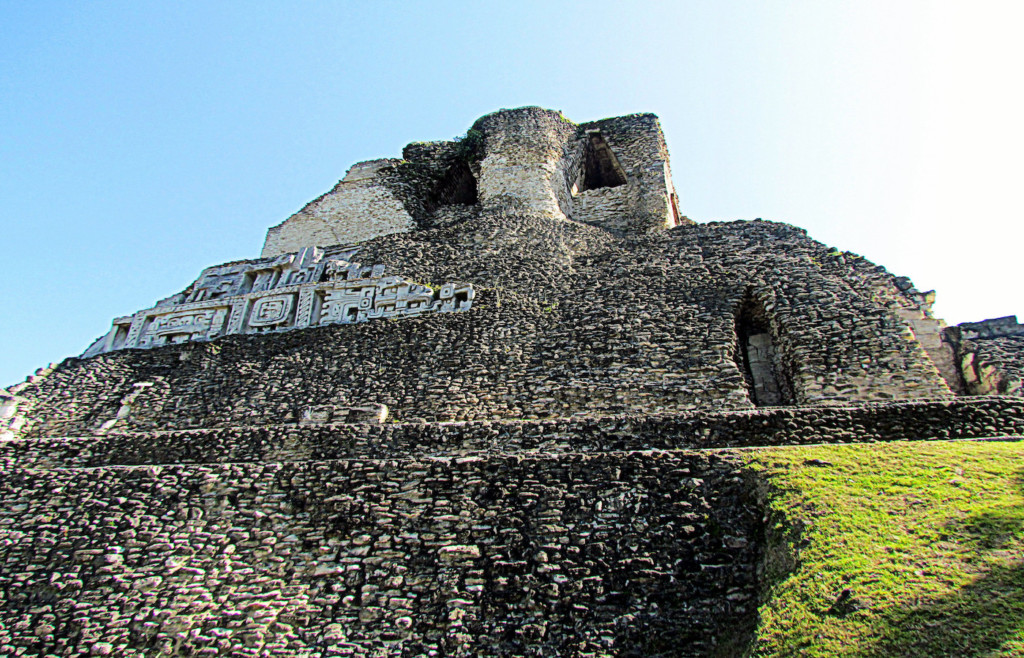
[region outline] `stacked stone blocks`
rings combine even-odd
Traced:
[[[409,144],[402,157],[357,164],[335,188],[268,233],[262,257],[208,268],[184,291],[123,319],[84,353],[0,393],[0,497],[0,653],[17,655],[450,656],[489,655],[742,655],[749,647],[776,553],[763,477],[746,469],[739,449],[768,445],[1018,437],[1024,430],[1017,320],[946,329],[930,312],[934,296],[856,255],[824,246],[792,226],[765,221],[694,224],[680,214],[658,118],[642,114],[576,125],[549,109],[522,108],[486,115],[459,141]]]

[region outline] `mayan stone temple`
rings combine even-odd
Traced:
[[[770,579],[765,485],[729,448],[1024,434],[1024,327],[1011,317],[948,328],[929,311],[935,296],[859,256],[818,243],[797,227],[765,221],[695,223],[682,214],[658,117],[642,113],[576,125],[558,112],[530,107],[484,115],[460,140],[409,144],[399,158],[355,163],[335,187],[268,231],[261,255],[206,268],[182,291],[116,318],[84,352],[0,392],[0,592],[0,656],[739,656],[747,652]]]

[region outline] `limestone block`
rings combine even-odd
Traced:
[[[172,343],[181,343],[196,340],[210,340],[223,333],[230,307],[223,305],[212,306],[195,304],[178,307],[169,307],[183,309],[173,312],[158,314],[146,318],[139,331],[136,347],[154,347]]]
[[[355,164],[332,190],[311,202],[282,223],[269,229],[261,255],[267,257],[293,252],[310,245],[321,246],[359,243],[379,236],[409,231],[415,228],[415,222],[402,203],[377,178],[378,172],[397,161],[377,160]]]
[[[359,407],[353,407],[348,409],[348,421],[355,423],[372,423],[379,424],[383,423],[387,420],[389,412],[388,407],[382,404],[373,404]]]
[[[299,423],[300,426],[310,426],[323,425],[329,423],[366,423],[379,424],[384,423],[388,416],[388,409],[386,405],[380,404],[373,404],[356,407],[347,407],[328,404],[309,407],[303,410]]]
[[[18,406],[18,399],[13,396],[4,394],[0,394],[0,421],[8,419],[12,417],[16,414]]]
[[[249,327],[265,327],[270,328],[285,324],[294,320],[293,309],[295,305],[296,295],[274,295],[260,298],[254,301],[248,323]]]
[[[303,410],[299,424],[302,426],[319,425],[329,423],[332,419],[334,415],[334,409],[333,405],[317,405],[319,406],[309,407]]]

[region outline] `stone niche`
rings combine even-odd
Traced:
[[[770,328],[770,322],[763,304],[748,292],[736,314],[736,361],[744,376],[751,402],[756,406],[769,406],[790,405],[794,403],[793,387]]]
[[[350,324],[373,319],[411,317],[434,312],[463,312],[471,308],[475,293],[471,284],[447,283],[436,289],[395,276],[384,276],[384,265],[365,266],[352,260],[359,248],[339,246],[326,250],[310,246],[294,253],[207,268],[193,284],[183,292],[160,301],[156,306],[114,320],[111,330],[87,349],[82,356],[87,357],[124,348],[149,348],[195,341],[208,341],[227,334],[259,334],[335,324]]]

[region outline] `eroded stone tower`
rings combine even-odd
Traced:
[[[370,238],[443,224],[459,217],[465,206],[478,206],[483,213],[514,211],[534,216],[585,223],[624,233],[642,233],[675,226],[688,220],[679,217],[677,196],[673,187],[666,144],[656,116],[641,114],[576,125],[557,112],[536,108],[504,110],[479,119],[462,141],[408,144],[401,160],[383,159],[355,164],[337,186],[268,232],[262,256],[273,256],[307,247],[360,242]]]

